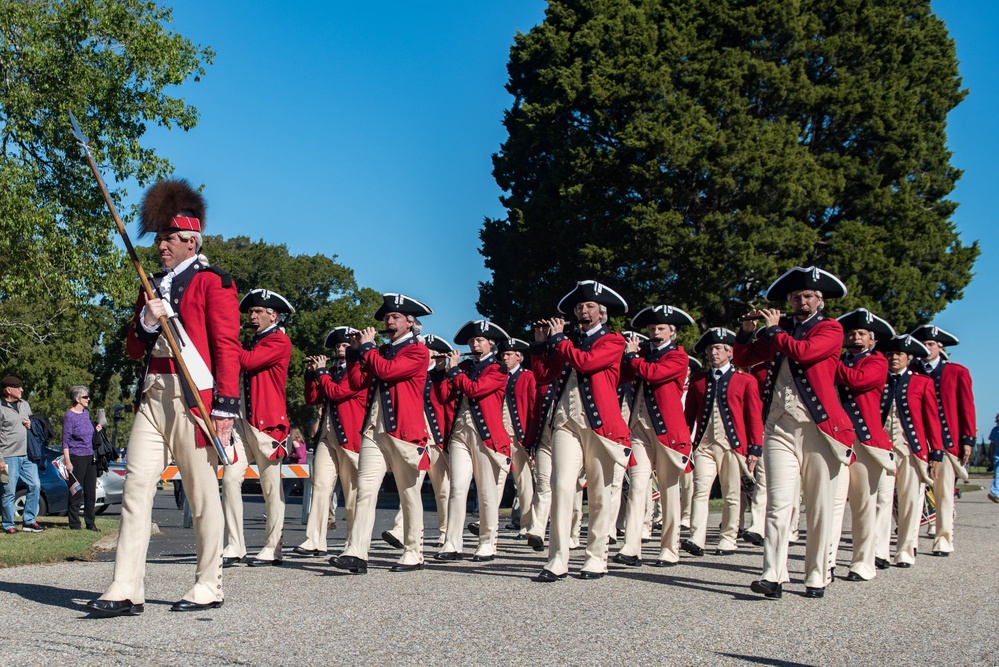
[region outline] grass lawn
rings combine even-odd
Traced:
[[[20,531],[20,523],[16,524],[17,533],[12,535],[0,534],[0,567],[7,567],[31,564],[59,562],[70,560],[87,560],[92,557],[94,550],[93,545],[102,537],[117,530],[120,522],[116,519],[105,519],[97,518],[96,523],[101,533],[85,530],[74,531],[69,530],[67,517],[38,517],[38,523],[47,529],[41,533],[28,533]]]

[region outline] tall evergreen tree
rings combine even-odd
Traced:
[[[929,318],[963,293],[979,248],[961,243],[951,217],[957,204],[947,199],[961,173],[950,164],[945,135],[947,113],[963,99],[953,42],[926,0],[551,0],[544,23],[516,38],[508,67],[513,105],[503,120],[509,136],[494,159],[494,176],[504,191],[505,218],[487,219],[479,236],[492,280],[480,285],[479,311],[516,330],[527,316],[545,315],[578,278],[597,278],[620,290],[636,307],[666,301],[691,311],[701,327],[733,325],[775,277],[791,266],[817,264],[841,276],[851,291],[835,308],[869,307],[903,328]]]

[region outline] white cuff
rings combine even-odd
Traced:
[[[146,306],[143,306],[143,308],[139,315],[139,321],[142,327],[146,332],[151,333],[156,333],[160,331],[160,327],[158,322],[152,327],[146,325],[144,317],[146,312]]]

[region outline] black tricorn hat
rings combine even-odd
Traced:
[[[894,337],[896,333],[894,329],[888,322],[872,313],[866,309],[861,308],[840,316],[837,320],[842,326],[845,332],[858,329],[863,329],[874,333],[877,339]]]
[[[150,233],[155,234],[168,229],[179,229],[187,231],[203,232],[205,225],[206,204],[201,194],[192,188],[187,180],[164,180],[153,185],[146,193],[141,204],[139,226],[140,236]]]
[[[703,354],[708,347],[715,344],[723,344],[731,346],[735,344],[736,338],[735,332],[724,328],[716,327],[708,330],[703,334],[695,344],[693,350],[697,354]]]
[[[678,308],[667,305],[656,305],[647,307],[638,312],[631,320],[631,325],[636,328],[656,324],[669,324],[675,327],[686,326],[694,323],[693,319],[688,313]]]
[[[427,305],[403,294],[395,293],[383,293],[383,305],[377,310],[374,316],[375,320],[381,321],[388,313],[395,312],[416,317],[421,317],[433,314],[432,309]]]
[[[498,349],[500,353],[509,351],[518,352],[524,354],[529,350],[529,345],[527,342],[520,339],[510,338],[499,342]]]
[[[912,337],[922,342],[931,341],[935,341],[944,346],[955,346],[959,344],[959,339],[952,334],[936,326],[927,324],[916,327],[909,333]]]
[[[877,341],[876,346],[876,350],[883,353],[892,352],[903,352],[915,357],[922,358],[929,356],[929,350],[917,339],[911,335],[907,334],[900,336],[895,336],[891,338]]]
[[[691,372],[696,372],[703,369],[703,364],[695,358],[688,355],[688,367]]]
[[[765,298],[770,301],[785,301],[789,293],[807,289],[820,291],[824,298],[836,298],[845,296],[847,292],[846,286],[834,275],[815,266],[805,268],[801,267],[795,267],[780,276],[767,290]]]
[[[239,307],[240,312],[247,313],[253,307],[260,307],[269,308],[279,313],[286,314],[293,314],[295,310],[288,300],[276,292],[258,288],[252,290],[246,294],[240,302]]]
[[[466,322],[458,331],[453,338],[454,343],[461,345],[466,345],[473,338],[478,337],[482,337],[496,341],[504,341],[510,338],[509,334],[497,325],[487,320],[481,319]]]
[[[340,344],[345,343],[349,343],[351,334],[356,333],[357,330],[348,326],[338,326],[329,332],[324,342],[324,348],[334,348]]]
[[[448,354],[457,350],[444,338],[433,334],[423,335],[423,343],[431,350],[443,354]]]
[[[608,315],[624,315],[628,310],[627,303],[617,292],[595,280],[577,281],[575,288],[563,297],[558,304],[558,312],[565,314],[572,312],[576,304],[584,302],[594,302],[606,307]]]

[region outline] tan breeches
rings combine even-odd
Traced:
[[[702,444],[694,453],[694,492],[691,514],[691,542],[700,547],[704,547],[708,521],[710,492],[716,475],[719,479],[724,503],[722,515],[722,522],[719,536],[718,549],[726,551],[736,550],[741,493],[741,475],[738,454],[729,447],[718,443]]]
[[[313,462],[312,475],[313,488],[312,499],[306,529],[306,539],[299,547],[309,550],[328,551],[327,535],[332,494],[339,479],[344,498],[348,541],[355,519],[358,474],[359,454],[345,449],[338,444],[332,444],[324,439],[317,447]],[[328,437],[335,437],[332,433]]]
[[[534,494],[531,515],[531,522],[527,532],[544,540],[550,514],[552,495],[551,483],[552,465],[552,451],[550,438],[545,438],[539,443],[535,455],[534,480]]]
[[[417,445],[397,439],[383,432],[374,434],[370,429],[363,436],[358,462],[358,476],[355,512],[348,543],[341,555],[367,560],[375,520],[378,491],[388,469],[392,470],[398,490],[404,518],[404,552],[398,563],[407,565],[423,563],[423,511],[420,486],[423,476],[418,468],[421,457]]]
[[[629,510],[626,517],[625,536],[624,544],[619,553],[630,556],[641,556],[641,541],[644,530],[645,510],[653,469],[655,472],[660,491],[663,510],[660,549],[657,560],[678,563],[681,514],[681,492],[680,485],[684,472],[659,440],[654,431],[637,425],[632,430],[633,455],[636,463],[628,469],[629,481]]]
[[[251,462],[257,464],[262,494],[264,498],[266,510],[265,543],[255,558],[263,560],[282,559],[282,539],[285,514],[285,504],[281,474],[281,461],[260,455],[251,438],[264,436],[247,424],[245,420],[239,419],[233,430],[233,444],[237,454],[237,460],[224,468],[222,483],[222,502],[225,521],[225,540],[224,557],[243,557],[247,554],[243,529],[243,500],[241,488],[245,473]]]
[[[195,421],[184,403],[180,379],[174,375],[159,375],[143,397],[132,428],[127,449],[126,476],[113,582],[101,598],[109,600],[129,600],[136,604],[145,602],[144,581],[145,565],[152,524],[152,506],[159,478],[171,458],[175,460],[183,480],[185,493],[194,518],[196,561],[195,584],[181,597],[187,601],[204,604],[222,600],[222,544],[224,524],[216,471],[218,460],[214,447],[199,448],[195,447]]]
[[[829,567],[829,547],[835,498],[835,488],[842,465],[836,457],[831,446],[813,422],[798,422],[785,413],[775,423],[767,425],[764,437],[764,455],[766,462],[768,501],[764,553],[763,580],[782,583],[789,581],[787,559],[792,508],[798,501],[796,490],[800,481],[805,500],[807,529],[804,571],[806,587],[824,588]]]
[[[552,441],[552,524],[547,569],[557,575],[566,573],[568,569],[574,500],[581,471],[585,470],[589,510],[589,527],[586,554],[582,570],[601,573],[606,572],[608,539],[614,518],[610,511],[610,487],[614,477],[614,469],[617,464],[610,448],[622,446],[604,439],[591,430],[570,421],[553,432]]]
[[[480,524],[476,556],[494,556],[498,534],[499,484],[501,469],[494,453],[486,448],[474,427],[466,423],[460,423],[452,434],[449,446],[450,490],[446,539],[442,551],[461,553],[463,548],[464,523],[466,516],[467,499],[471,482],[474,476],[478,495]]]
[[[947,553],[954,551],[954,518],[955,508],[954,495],[956,479],[956,475],[953,464],[947,453],[937,467],[938,474],[933,486],[936,516],[935,525],[935,536],[932,551],[939,551]]]

